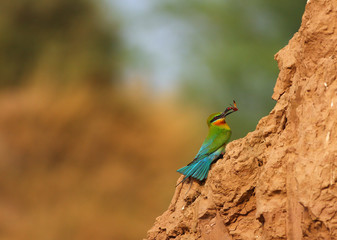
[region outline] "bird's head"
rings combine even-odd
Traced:
[[[234,112],[238,111],[238,109],[235,101],[233,99],[233,105],[230,105],[230,107],[227,107],[224,112],[220,112],[212,114],[208,117],[207,122],[208,126],[214,125],[219,126],[226,124],[225,117]]]

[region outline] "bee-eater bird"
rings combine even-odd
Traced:
[[[210,115],[207,120],[207,124],[209,128],[209,132],[200,149],[193,161],[186,166],[176,171],[186,176],[184,178],[178,185],[183,182],[190,177],[202,181],[207,178],[211,163],[218,159],[222,155],[225,153],[225,148],[231,136],[231,130],[226,122],[225,118],[230,114],[238,110],[236,103],[233,100],[233,104],[226,108],[224,112],[215,113]]]

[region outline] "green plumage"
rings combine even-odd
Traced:
[[[201,181],[207,178],[208,172],[210,168],[211,163],[218,159],[225,151],[225,147],[229,140],[231,136],[231,130],[225,121],[225,117],[230,114],[238,110],[234,101],[234,106],[229,107],[223,112],[215,113],[209,116],[207,120],[207,124],[209,128],[209,132],[200,149],[194,160],[184,167],[177,170],[177,171],[185,176],[182,182],[186,180],[189,176],[190,177],[197,179]]]

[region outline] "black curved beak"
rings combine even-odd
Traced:
[[[227,111],[227,108],[224,113],[223,113],[225,117],[229,115],[231,115],[229,114],[236,112],[232,109],[231,109]]]
[[[227,107],[225,111],[224,110],[223,114],[225,117],[234,112],[238,111],[238,109],[235,101],[233,99],[233,105],[230,105],[230,107]]]

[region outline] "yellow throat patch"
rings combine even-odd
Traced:
[[[230,128],[226,122],[225,119],[221,118],[222,119],[219,119],[213,122],[212,124],[219,127],[224,128],[229,130]]]

